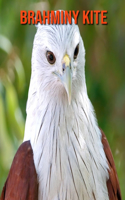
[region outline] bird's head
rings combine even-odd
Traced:
[[[41,86],[41,90],[49,90],[52,92],[53,88],[57,91],[62,91],[62,94],[66,92],[67,99],[70,105],[72,96],[72,95],[78,92],[81,87],[86,89],[85,80],[84,70],[85,58],[85,51],[82,39],[79,30],[78,25],[74,24],[74,20],[72,18],[72,24],[62,25],[54,25],[56,24],[51,25],[45,24],[47,25],[38,25],[37,30],[34,41],[33,49],[32,64],[32,77],[35,76],[36,78],[35,82],[38,83],[38,87]]]

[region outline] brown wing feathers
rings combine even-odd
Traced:
[[[14,158],[9,174],[3,189],[0,200],[37,200],[38,198],[38,189],[37,176],[34,164],[33,158],[33,154],[31,146],[30,141],[25,141],[19,148]],[[101,130],[102,134],[102,141],[104,148],[105,153],[108,161],[109,169],[109,179],[107,182],[107,186],[110,200],[122,200],[121,195],[119,183],[115,166],[112,154],[107,140],[103,132]]]
[[[31,146],[30,141],[26,141],[20,146],[14,158],[9,174],[5,184],[1,195],[0,200],[37,200],[38,198],[38,189],[37,176],[34,164],[33,158],[33,154]]]
[[[107,140],[102,130],[101,129],[102,137],[102,141],[105,153],[108,161],[109,169],[109,180],[107,182],[107,186],[109,195],[109,199],[112,200],[120,200],[122,199],[121,196],[120,188],[118,179],[116,170],[114,161],[109,145]]]

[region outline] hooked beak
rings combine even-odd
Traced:
[[[67,54],[63,57],[62,64],[62,69],[63,73],[62,75],[57,72],[54,72],[55,76],[56,74],[57,76],[60,80],[64,86],[65,89],[67,93],[69,105],[71,104],[71,100],[72,86],[72,77],[71,62],[69,56]]]

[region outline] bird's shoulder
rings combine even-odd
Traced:
[[[107,186],[109,195],[109,199],[112,200],[122,200],[121,194],[120,187],[117,174],[115,165],[113,157],[109,144],[105,135],[103,131],[101,129],[102,137],[102,142],[105,154],[106,154],[106,156],[108,163],[109,168],[108,172],[109,174],[109,179],[107,181]]]
[[[1,194],[0,200],[20,200],[18,199],[25,200],[37,200],[38,198],[38,189],[37,176],[33,159],[33,153],[30,141],[27,141],[23,142],[17,151],[17,152],[13,160],[10,171]]]

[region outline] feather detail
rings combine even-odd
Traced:
[[[121,194],[120,187],[117,174],[114,161],[111,151],[110,147],[109,146],[108,142],[105,136],[105,135],[101,129],[102,137],[102,141],[104,149],[107,159],[109,168],[108,173],[109,171],[109,179],[107,181],[107,186],[109,195],[109,199],[112,200],[122,200]]]
[[[14,158],[9,174],[4,186],[0,199],[1,200],[37,200],[38,198],[38,189],[37,176],[34,164],[33,157],[33,152],[31,146],[30,141],[27,141],[23,143],[22,144],[19,148]]]

